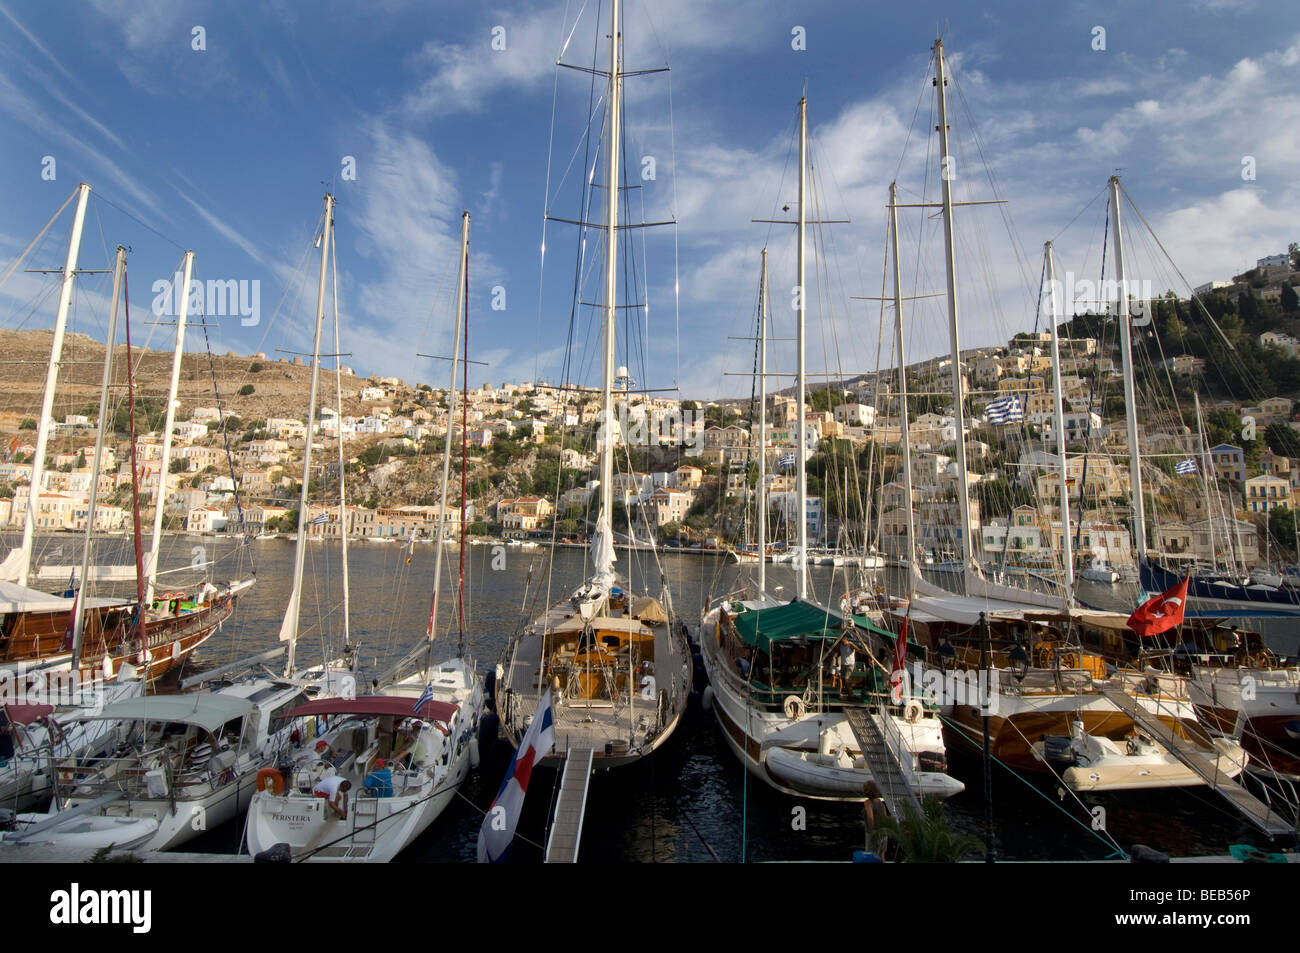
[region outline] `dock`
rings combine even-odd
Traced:
[[[872,715],[864,709],[856,707],[846,707],[843,713],[861,748],[863,757],[892,817],[902,819],[902,803],[910,801],[920,812],[920,804],[894,752],[887,744],[879,726]]]
[[[594,757],[594,749],[574,747],[567,750],[559,793],[546,850],[545,863],[576,863],[578,856],[586,802]]]
[[[1113,688],[1103,688],[1102,693],[1113,705],[1133,719],[1135,723],[1163,746],[1179,761],[1200,777],[1208,786],[1231,804],[1254,825],[1270,837],[1294,834],[1295,826],[1277,814],[1266,804],[1233,779],[1206,768],[1203,762],[1188,749],[1186,741],[1178,737],[1167,725],[1138,704],[1134,698],[1121,690]]]

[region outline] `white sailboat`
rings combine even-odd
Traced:
[[[756,590],[746,587],[705,608],[699,630],[700,653],[711,683],[705,694],[729,747],[750,772],[778,790],[801,797],[860,800],[867,782],[889,788],[896,770],[908,792],[946,797],[961,792],[965,785],[946,774],[946,758],[937,711],[917,698],[902,698],[895,705],[878,683],[883,673],[873,654],[902,636],[882,629],[866,618],[853,616],[853,598],[837,613],[808,599],[806,558],[794,562],[798,595],[794,601],[783,605],[767,594],[765,571],[760,563]],[[804,287],[807,176],[807,102],[799,100],[799,188],[797,226],[798,287]],[[802,294],[797,307],[797,413],[800,424],[799,447],[805,447],[805,313]],[[764,249],[759,304],[760,383],[764,402],[766,394],[767,255]],[[806,452],[796,452],[800,514],[806,514]],[[874,765],[853,718],[864,730],[877,732],[883,747]],[[807,520],[799,519],[798,553],[807,552]],[[858,652],[866,656],[866,666],[858,668]],[[764,443],[765,423],[760,425],[760,446]],[[889,778],[875,772],[888,766]],[[760,493],[760,513],[766,502]]]
[[[322,862],[389,862],[438,818],[478,760],[478,736],[484,703],[483,686],[461,643],[456,657],[436,665],[432,661],[438,612],[444,546],[435,549],[435,583],[426,638],[390,672],[399,670],[417,656],[425,656],[424,664],[413,675],[385,685],[382,694],[319,698],[290,712],[291,717],[309,717],[323,725],[316,738],[260,786],[249,808],[248,847],[255,854],[286,843],[295,859]],[[468,316],[469,213],[462,217],[462,241],[448,416],[450,425],[456,406],[460,312]],[[327,777],[346,781],[354,793],[341,816],[314,793]],[[446,513],[451,443],[449,426],[444,446],[441,513]],[[462,501],[461,532],[466,532]]]
[[[685,710],[691,687],[691,657],[683,625],[673,617],[670,595],[665,585],[662,601],[647,594],[633,593],[618,584],[612,519],[614,460],[619,428],[614,412],[615,362],[615,320],[619,307],[619,216],[623,89],[623,42],[620,0],[610,0],[608,67],[606,71],[603,165],[604,221],[599,227],[603,234],[605,261],[602,296],[602,425],[599,432],[599,509],[590,552],[593,572],[584,585],[525,626],[506,648],[497,697],[503,732],[512,745],[519,746],[547,686],[553,688],[556,744],[545,764],[558,764],[571,755],[590,756],[597,770],[631,764],[654,752],[673,734]]]

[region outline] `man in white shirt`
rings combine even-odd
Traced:
[[[340,775],[335,774],[324,777],[317,781],[313,789],[315,796],[326,800],[329,808],[341,819],[346,819],[348,806],[348,795],[351,785],[349,781]]]

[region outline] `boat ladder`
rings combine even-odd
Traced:
[[[863,708],[853,707],[844,709],[845,717],[861,748],[863,757],[891,815],[898,820],[902,818],[901,808],[904,801],[910,801],[919,810],[920,804],[909,783],[895,752],[888,745],[874,716]],[[883,714],[879,717],[889,717]]]
[[[1138,704],[1132,696],[1119,689],[1107,687],[1100,691],[1117,708],[1132,718],[1136,725],[1151,736],[1179,761],[1201,778],[1213,790],[1228,801],[1253,824],[1270,837],[1294,833],[1294,826],[1276,813],[1266,804],[1229,776],[1206,767],[1203,759],[1197,756],[1200,751],[1191,749],[1188,742],[1176,736],[1169,726]]]
[[[370,854],[374,847],[377,837],[380,797],[357,797],[352,805],[354,822],[353,833],[348,846],[347,856],[365,856]]]
[[[545,857],[546,863],[574,863],[577,859],[595,750],[590,747],[575,747],[567,750],[560,786]]]

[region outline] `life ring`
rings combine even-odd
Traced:
[[[801,697],[796,695],[790,695],[785,698],[783,705],[783,709],[786,716],[792,720],[800,720],[807,714],[807,706]]]
[[[269,792],[275,796],[283,796],[285,789],[285,779],[282,773],[275,768],[267,766],[259,771],[256,778],[256,790],[263,792]]]
[[[911,699],[905,704],[903,715],[905,721],[909,724],[915,724],[920,718],[924,711],[922,703],[916,699]]]

